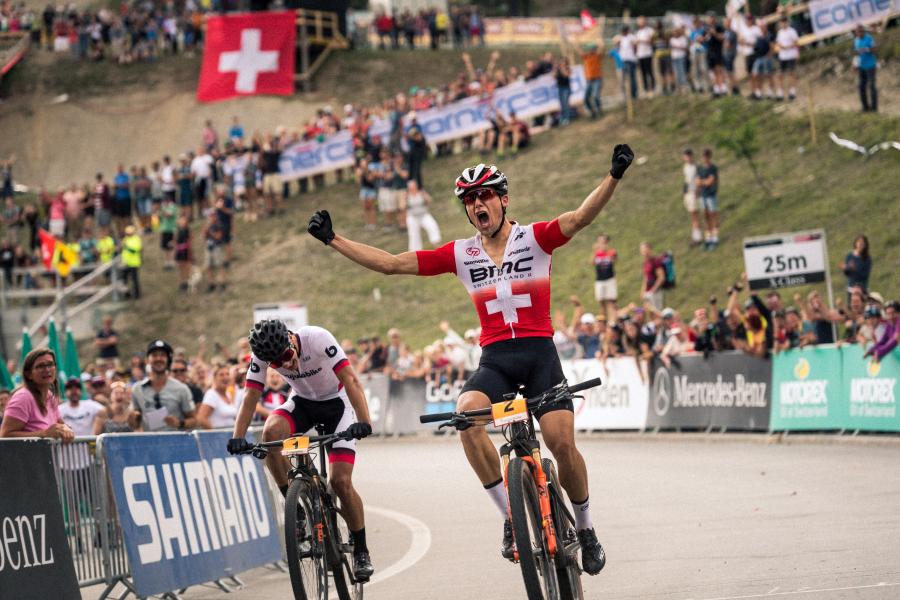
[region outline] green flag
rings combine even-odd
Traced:
[[[81,371],[76,347],[73,336],[71,327],[67,327],[65,344],[64,365],[63,369],[68,377],[80,377]],[[89,397],[82,381],[82,399],[86,399]]]
[[[6,359],[0,354],[0,388],[12,391],[11,390],[15,387],[11,376],[7,368],[6,363]]]
[[[21,373],[25,358],[32,349],[32,342],[27,328],[23,328],[23,332],[21,342],[21,349],[20,356],[15,377],[15,383],[19,385],[22,381],[22,377]]]
[[[62,360],[62,356],[55,320],[51,318],[49,322],[48,331],[48,348],[54,352],[58,366],[57,371],[61,387],[64,387],[65,381],[68,377],[68,375],[65,370],[65,366]]]

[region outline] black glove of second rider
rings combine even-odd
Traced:
[[[310,218],[307,232],[327,245],[334,239],[335,235],[333,231],[331,218],[327,210],[319,210]]]
[[[614,147],[612,159],[612,165],[610,171],[610,175],[616,179],[621,179],[625,172],[632,162],[634,158],[634,154],[630,147],[626,144],[619,144]]]

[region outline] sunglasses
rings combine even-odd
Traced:
[[[172,371],[173,374],[187,373],[187,369],[183,368],[173,368]]]
[[[293,346],[289,346],[278,359],[270,362],[269,365],[273,368],[277,369],[282,367],[285,364],[291,361],[295,355],[295,351]]]
[[[465,205],[470,205],[477,201],[481,201],[484,202],[498,196],[497,192],[495,190],[488,188],[481,188],[472,191],[464,195],[462,200]]]
[[[155,404],[155,408],[158,409],[162,408],[162,405],[159,393],[155,393],[153,398]]]

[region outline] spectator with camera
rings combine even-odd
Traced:
[[[873,345],[864,352],[864,357],[871,356],[874,361],[878,362],[885,356],[893,351],[897,346],[900,341],[900,305],[896,300],[892,300],[885,305],[885,311],[884,328],[881,334]]]

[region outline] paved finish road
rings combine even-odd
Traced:
[[[593,519],[608,556],[607,568],[597,577],[585,577],[586,596],[592,599],[700,600],[777,599],[900,599],[900,442],[871,439],[862,442],[828,439],[822,442],[772,443],[763,436],[729,436],[626,435],[583,437],[578,443],[589,465]],[[369,543],[377,569],[375,583],[366,588],[366,599],[503,600],[525,597],[518,567],[499,558],[501,519],[469,469],[457,440],[422,438],[362,442],[356,476],[357,486],[372,510],[367,514]],[[228,595],[203,586],[189,589],[184,597],[236,600],[291,597],[288,575],[264,568],[243,574],[247,587]]]

